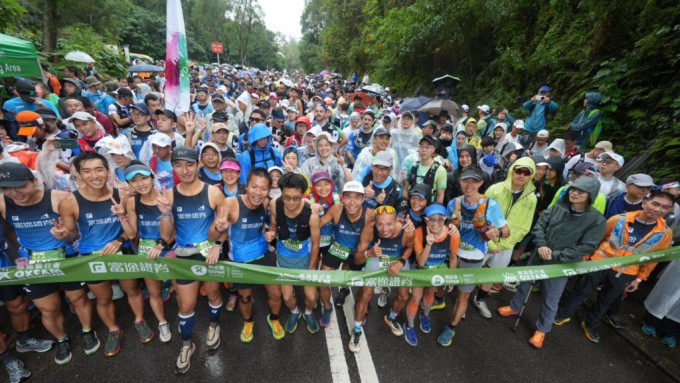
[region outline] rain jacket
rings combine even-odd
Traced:
[[[70,117],[70,115],[66,109],[66,100],[70,98],[77,98],[81,97],[82,90],[81,83],[77,80],[69,78],[66,78],[62,81],[71,83],[76,86],[76,91],[73,93],[65,96],[59,99],[58,106],[57,106],[59,114],[63,119]]]
[[[530,232],[537,201],[535,193],[535,187],[531,179],[524,187],[521,196],[513,204],[512,183],[512,179],[515,168],[519,166],[527,166],[535,173],[535,165],[533,160],[528,157],[524,157],[518,159],[510,166],[506,180],[495,184],[491,186],[486,190],[485,195],[497,201],[502,210],[510,230],[510,236],[496,241],[488,241],[489,250],[500,249],[506,250],[514,248],[515,244],[520,241]]]
[[[404,159],[410,154],[416,152],[418,147],[420,138],[422,138],[422,133],[415,123],[414,123],[412,127],[408,129],[403,128],[401,119],[400,119],[397,126],[390,131],[391,137],[390,146],[396,153],[394,168],[397,169],[401,169],[401,165]]]
[[[544,262],[535,250],[528,264],[534,265],[542,263],[547,264],[556,264],[581,261],[584,256],[591,254],[597,248],[605,233],[606,227],[606,221],[603,215],[590,204],[584,212],[572,213],[568,193],[556,205],[544,211],[532,231],[536,249],[546,246],[552,250],[552,259]],[[600,185],[596,179],[586,177],[582,177],[574,181],[572,186],[588,192],[590,196],[590,201],[594,201],[598,193]]]
[[[589,259],[594,260],[626,256],[634,254],[640,254],[653,251],[666,249],[671,246],[672,238],[672,232],[668,227],[665,220],[662,218],[657,219],[656,225],[646,236],[636,243],[631,246],[628,245],[629,239],[629,228],[641,213],[641,211],[636,211],[618,215],[612,217],[607,220],[606,233],[598,249],[590,255]],[[656,267],[657,263],[650,263],[642,265],[632,265],[623,268],[623,274],[632,275],[639,279],[646,280],[653,269]],[[621,268],[613,268],[613,270],[619,272]]]
[[[471,145],[475,147],[476,149],[480,149],[481,147],[481,137],[479,137],[476,133],[476,132],[471,135],[473,136],[468,136],[467,133],[467,129],[465,129],[466,133],[466,136],[465,145]],[[473,118],[469,118],[466,122],[466,128],[469,123],[474,122],[472,123],[477,123],[477,121]]]
[[[301,168],[302,173],[311,179],[314,172],[321,170],[327,171],[332,176],[336,192],[341,193],[345,183],[345,177],[343,168],[337,161],[337,159],[332,155],[328,158],[326,162],[322,163],[319,155],[306,159]]]
[[[660,319],[666,317],[676,322],[680,322],[680,260],[676,260],[671,262],[665,270],[652,290],[644,302],[645,307],[649,313]]]
[[[262,168],[267,169],[273,166],[283,166],[281,152],[273,148],[271,142],[271,130],[264,124],[260,123],[251,127],[248,134],[249,149],[243,152],[241,156],[241,172],[239,178],[239,183],[246,185],[248,174],[252,168]],[[265,148],[254,147],[254,142],[264,138],[269,138]],[[255,164],[250,163],[253,156],[255,159]]]
[[[545,104],[546,103],[533,102],[530,100],[523,103],[523,108],[530,112],[530,117],[525,122],[524,132],[537,133],[539,130],[546,129],[546,125],[547,115],[550,113],[556,113],[558,109],[558,104],[551,100],[549,103]]]
[[[588,139],[595,128],[600,123],[601,113],[598,108],[602,99],[601,93],[597,92],[591,92],[585,94],[586,104],[586,108],[579,113],[574,119],[570,125],[569,130],[576,132],[580,135],[576,139],[578,146],[583,147],[587,144]]]
[[[234,119],[236,124],[239,125],[244,124],[248,127],[248,120],[253,109],[253,107],[250,94],[246,91],[243,91],[237,99],[237,112]],[[238,105],[238,101],[246,105],[246,110],[242,112]],[[245,133],[245,131],[241,131],[240,133]],[[241,127],[238,128],[241,129]]]

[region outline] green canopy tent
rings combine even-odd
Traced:
[[[37,53],[33,43],[4,34],[0,34],[0,77],[33,77],[42,78],[42,73]]]

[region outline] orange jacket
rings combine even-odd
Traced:
[[[641,214],[641,210],[613,216],[607,220],[607,227],[605,236],[598,248],[589,258],[594,260],[638,254],[669,248],[672,241],[672,230],[667,227],[665,220],[661,218],[657,220],[655,227],[641,240],[631,246],[627,246],[629,235],[628,226],[635,222],[636,217]],[[653,269],[656,267],[657,263],[649,263],[644,265],[631,265],[624,268],[623,273],[629,275],[633,275],[642,280],[646,280]],[[613,271],[620,271],[621,268],[614,268]]]

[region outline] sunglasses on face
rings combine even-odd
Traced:
[[[514,168],[514,173],[520,175],[526,176],[530,176],[532,173],[530,169],[524,168],[516,168],[515,170]]]
[[[257,123],[265,121],[265,120],[258,118],[253,117],[249,118],[250,123],[251,122],[255,122]]]

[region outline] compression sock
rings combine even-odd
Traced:
[[[408,326],[410,327],[414,327],[414,321],[418,311],[418,304],[410,300],[408,303],[407,308],[407,316]]]
[[[434,294],[430,295],[426,294],[425,293],[423,301],[424,299],[423,315],[429,317],[430,311],[434,303],[435,298]]]
[[[213,305],[209,303],[210,317],[210,322],[209,326],[215,328],[218,324],[223,306],[223,302],[222,302],[217,306],[213,306]]]
[[[355,321],[354,330],[355,333],[361,333],[362,331],[362,323],[360,320],[359,322]]]
[[[184,316],[178,313],[179,321],[179,326],[182,339],[185,346],[188,341],[190,346],[191,338],[195,321],[195,314],[193,311],[190,315]]]

